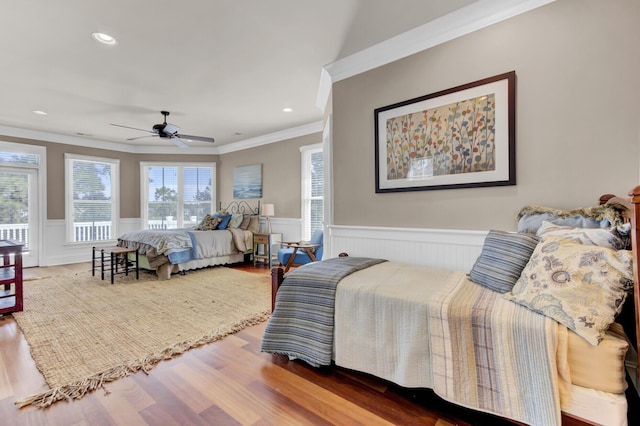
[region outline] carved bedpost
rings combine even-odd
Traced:
[[[271,271],[272,298],[272,312],[275,307],[275,302],[278,289],[284,278],[284,269],[281,267],[274,267]]]
[[[631,239],[633,255],[633,265],[634,287],[633,293],[635,313],[636,337],[635,335],[636,351],[640,350],[640,286],[639,282],[640,276],[639,270],[640,266],[640,230],[637,225],[640,225],[640,186],[636,186],[630,193],[632,205],[631,217],[632,231]],[[636,371],[636,384],[640,384],[640,367]],[[640,389],[636,390],[640,393]]]

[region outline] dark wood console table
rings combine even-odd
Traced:
[[[23,309],[23,285],[22,262],[22,253],[24,245],[22,242],[7,240],[0,240],[0,256],[2,259],[0,266],[0,315],[24,310]]]

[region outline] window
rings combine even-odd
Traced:
[[[31,235],[38,230],[33,229],[37,224],[33,221],[35,215],[37,219],[37,210],[34,210],[34,203],[37,207],[37,199],[32,195],[37,194],[36,184],[41,155],[37,153],[22,152],[21,148],[29,149],[29,147],[22,147],[0,141],[0,239],[8,239],[23,242],[25,252],[29,252],[31,248]]]
[[[194,226],[200,222],[206,214],[211,214],[215,207],[215,164],[207,163],[190,163],[186,164],[168,163],[141,163],[142,197],[143,222],[148,229],[171,229]]]
[[[65,154],[66,215],[67,233],[67,241],[72,242],[88,242],[110,240],[117,236],[117,226],[119,214],[118,202],[119,198],[119,160],[76,155],[72,154]]]
[[[318,144],[301,148],[302,156],[302,234],[304,240],[309,240],[314,231],[323,228],[324,216],[324,163],[322,145]]]

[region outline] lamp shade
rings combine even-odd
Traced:
[[[262,215],[268,217],[274,216],[275,214],[275,208],[274,204],[263,204],[262,207]]]

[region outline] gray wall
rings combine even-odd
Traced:
[[[218,198],[224,205],[233,199],[233,171],[234,167],[258,164],[262,164],[263,193],[262,202],[275,204],[275,216],[282,218],[301,218],[301,158],[300,147],[315,144],[322,142],[322,133],[317,133],[231,153],[221,155],[218,164],[219,187]]]
[[[638,75],[640,67],[640,3],[636,0],[559,0],[548,5],[404,59],[336,83],[333,87],[334,217],[335,224],[460,229],[515,229],[515,212],[525,204],[538,204],[562,208],[594,205],[602,193],[625,194],[639,182],[639,147],[640,85]],[[375,194],[374,169],[374,109],[512,70],[517,74],[516,126],[517,186]]]

